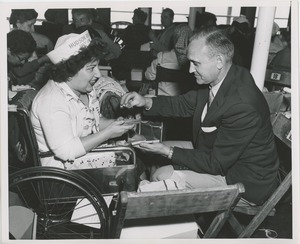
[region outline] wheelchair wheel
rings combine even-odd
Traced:
[[[17,194],[22,201],[25,207],[31,210],[35,215],[35,233],[33,238],[40,239],[104,239],[109,237],[109,212],[105,201],[98,189],[85,178],[74,172],[52,167],[33,167],[22,170],[10,175],[9,191]]]

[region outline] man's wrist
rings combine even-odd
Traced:
[[[169,158],[167,159],[172,159],[173,154],[174,150],[174,147],[170,147],[167,157]]]
[[[145,106],[144,105],[145,110],[150,110],[152,108],[153,100],[150,98],[144,98],[146,99]]]

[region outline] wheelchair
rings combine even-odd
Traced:
[[[113,195],[123,190],[128,191],[135,191],[137,187],[136,158],[134,149],[129,146],[112,146],[97,148],[92,151],[82,158],[83,163],[89,163],[90,158],[94,157],[99,160],[108,153],[113,153],[116,157],[115,165],[108,167],[104,167],[67,170],[58,168],[41,166],[40,159],[45,156],[50,156],[39,152],[37,143],[30,119],[27,105],[31,104],[26,100],[26,107],[22,102],[22,96],[28,98],[28,96],[18,94],[17,102],[8,105],[9,133],[8,137],[9,149],[9,187],[10,203],[17,199],[20,209],[33,214],[29,221],[29,235],[24,233],[16,233],[21,224],[18,216],[14,216],[14,211],[11,204],[9,208],[10,222],[10,239],[105,239],[109,237],[110,214],[108,208],[109,202]],[[34,92],[29,90],[29,94]]]
[[[110,215],[105,201],[99,189],[86,178],[74,172],[52,167],[30,167],[14,173],[10,175],[9,186],[9,192],[17,195],[23,204],[23,208],[29,209],[33,214],[31,232],[32,239],[104,239],[109,237],[109,221]],[[14,225],[18,224],[18,220],[10,219],[11,223],[10,233],[14,238]]]

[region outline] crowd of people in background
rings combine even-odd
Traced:
[[[45,67],[51,64],[46,54],[53,50],[57,40],[60,36],[72,33],[81,33],[87,29],[92,37],[99,37],[104,46],[107,53],[105,60],[101,60],[101,65],[112,65],[113,74],[117,80],[125,80],[130,79],[130,73],[133,68],[141,68],[146,71],[145,78],[151,80],[155,79],[155,74],[150,75],[150,70],[155,71],[153,62],[161,65],[165,62],[180,64],[174,66],[174,70],[183,67],[182,63],[186,62],[187,37],[185,32],[178,32],[179,26],[182,25],[189,30],[188,23],[181,23],[174,22],[174,13],[172,9],[166,7],[161,14],[161,22],[162,30],[153,30],[150,26],[145,24],[148,17],[146,12],[138,8],[133,11],[132,24],[128,25],[124,30],[118,32],[118,39],[115,35],[111,35],[111,28],[99,20],[99,14],[96,9],[72,9],[72,22],[69,23],[67,17],[67,9],[48,9],[44,15],[45,19],[41,25],[35,25],[38,14],[34,9],[18,9],[12,10],[9,20],[13,30],[20,30],[30,33],[36,44],[34,51],[30,50],[26,50],[19,53],[15,50],[17,45],[23,46],[28,44],[17,41],[13,44],[12,38],[8,38],[8,56],[29,56],[22,60],[22,65],[10,62],[8,57],[10,82],[15,85],[34,84],[35,89],[43,86],[48,79]],[[207,12],[197,12],[194,30],[194,32],[206,26],[217,26],[221,28],[225,28],[235,47],[233,62],[250,69],[253,49],[255,32],[248,19],[243,15],[234,18],[231,25],[217,25],[217,17],[213,13]],[[278,25],[274,22],[268,62],[270,64],[276,53],[288,46],[288,41],[281,35]],[[146,43],[149,43],[150,53],[140,51],[141,46]],[[15,35],[17,40],[21,34],[15,32],[8,35]],[[165,56],[173,53],[171,60]]]

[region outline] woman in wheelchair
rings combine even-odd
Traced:
[[[105,49],[97,38],[91,40],[89,33],[86,31],[81,34],[73,34],[65,35],[59,38],[53,51],[47,54],[53,63],[50,74],[50,79],[44,87],[38,93],[33,102],[31,112],[31,119],[38,143],[40,152],[52,152],[53,156],[41,157],[41,164],[44,166],[53,166],[67,169],[71,166],[75,159],[84,155],[88,152],[109,139],[121,136],[135,126],[126,124],[122,118],[114,119],[106,119],[101,114],[95,86],[101,76],[98,66],[100,59],[104,59],[106,54]]]

